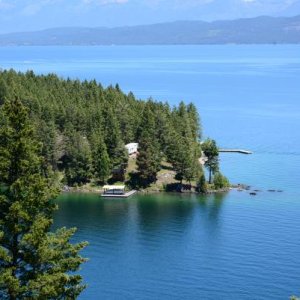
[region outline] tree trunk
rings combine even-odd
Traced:
[[[212,178],[212,169],[210,166],[209,171],[209,184],[211,184]]]

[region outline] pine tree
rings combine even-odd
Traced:
[[[218,161],[219,155],[218,148],[215,141],[210,139],[208,139],[202,143],[201,147],[204,153],[207,158],[207,162],[206,160],[205,165],[208,168],[209,172],[209,182],[211,185],[212,181],[212,174],[215,174],[219,169],[219,159]]]
[[[82,136],[79,132],[72,131],[70,134],[66,150],[66,155],[64,158],[65,164],[66,166],[65,173],[68,184],[72,185],[77,184],[83,184],[88,182],[91,177],[92,173],[92,155],[89,142],[86,137]]]
[[[197,143],[190,140],[184,137],[177,137],[172,143],[176,143],[174,147],[175,150],[174,155],[173,166],[176,173],[175,178],[181,181],[185,179],[189,182],[198,177],[201,171],[201,166],[199,162],[200,153],[199,148]]]
[[[182,181],[184,179],[189,182],[193,179],[198,177],[201,171],[201,167],[199,161],[200,155],[200,149],[198,141],[197,133],[199,128],[199,125],[193,123],[198,121],[197,117],[194,121],[190,116],[187,109],[186,105],[181,101],[178,108],[173,111],[173,115],[176,130],[172,135],[173,137],[170,142],[172,146],[170,147],[171,151],[171,157],[173,159],[172,163],[176,172],[176,179]],[[192,105],[187,107],[192,111]]]
[[[38,125],[37,130],[37,134],[38,138],[42,143],[42,155],[46,164],[51,165],[52,168],[55,169],[57,168],[57,163],[55,153],[57,149],[55,144],[56,140],[56,132],[54,123],[52,122],[47,123],[43,121],[37,121]]]
[[[202,172],[199,178],[197,185],[197,189],[199,193],[205,193],[203,194],[207,193],[207,186],[205,177],[204,172]]]
[[[196,106],[192,103],[191,103],[187,105],[187,110],[190,128],[191,128],[192,135],[194,140],[199,141],[197,140],[201,139],[202,134],[201,129],[200,119]]]
[[[156,181],[157,172],[160,170],[161,159],[160,148],[156,137],[155,130],[155,123],[153,114],[149,106],[147,105],[143,113],[141,128],[140,130],[141,134],[139,142],[137,161],[140,182],[142,186],[147,186],[152,183]]]
[[[42,159],[40,155],[41,146],[34,138],[33,128],[29,125],[28,113],[19,100],[4,103],[1,109],[5,118],[0,128],[0,181],[1,185],[0,194],[0,298],[4,300],[25,299],[75,299],[85,287],[81,283],[81,277],[73,272],[77,271],[81,263],[85,261],[78,253],[86,244],[82,243],[73,245],[68,242],[76,229],[68,230],[64,227],[54,232],[49,232],[53,221],[52,216],[56,207],[51,200],[56,195],[56,191],[50,186],[48,181],[42,174]]]
[[[105,182],[111,173],[110,162],[109,156],[108,155],[106,146],[103,139],[102,135],[103,134],[99,131],[93,133],[91,140],[92,149],[93,167],[94,173],[96,178],[102,182]]]
[[[0,80],[0,104],[1,106],[4,102],[6,95],[7,91],[7,87],[5,82],[2,78],[2,80]]]
[[[116,116],[108,106],[105,112],[105,122],[104,126],[105,130],[105,142],[107,149],[111,162],[113,168],[126,168],[128,161],[128,153],[125,147],[123,140],[122,141],[119,125]]]
[[[174,141],[176,144],[174,148],[175,148],[174,158],[173,165],[174,169],[176,172],[175,179],[179,180],[182,184],[182,182],[186,177],[190,177],[189,175],[191,172],[192,158],[190,154],[190,151],[189,146],[186,142],[184,137],[177,136],[176,140]]]

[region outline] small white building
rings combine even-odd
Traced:
[[[138,143],[130,143],[126,145],[125,146],[126,150],[127,149],[129,155],[136,153],[137,153],[138,147]]]

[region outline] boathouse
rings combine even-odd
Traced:
[[[101,195],[102,197],[109,198],[127,198],[135,194],[137,190],[125,191],[125,186],[121,185],[117,186],[116,184],[115,186],[105,185],[103,188],[103,192]]]
[[[105,185],[103,188],[104,191],[104,195],[124,195],[125,193],[125,186],[123,185],[115,186],[109,185]]]

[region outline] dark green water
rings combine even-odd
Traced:
[[[299,215],[300,203],[288,195],[282,201],[282,195],[264,192],[253,198],[248,193],[234,191],[224,195],[200,196],[161,195],[143,196],[138,195],[127,200],[103,200],[97,195],[86,195],[74,194],[61,196],[59,200],[60,209],[56,216],[56,226],[78,227],[75,241],[87,240],[91,244],[84,250],[84,255],[90,259],[81,272],[89,286],[87,290],[82,294],[81,299],[271,299],[287,299],[292,294],[299,291],[300,281],[299,267],[300,263]]]

